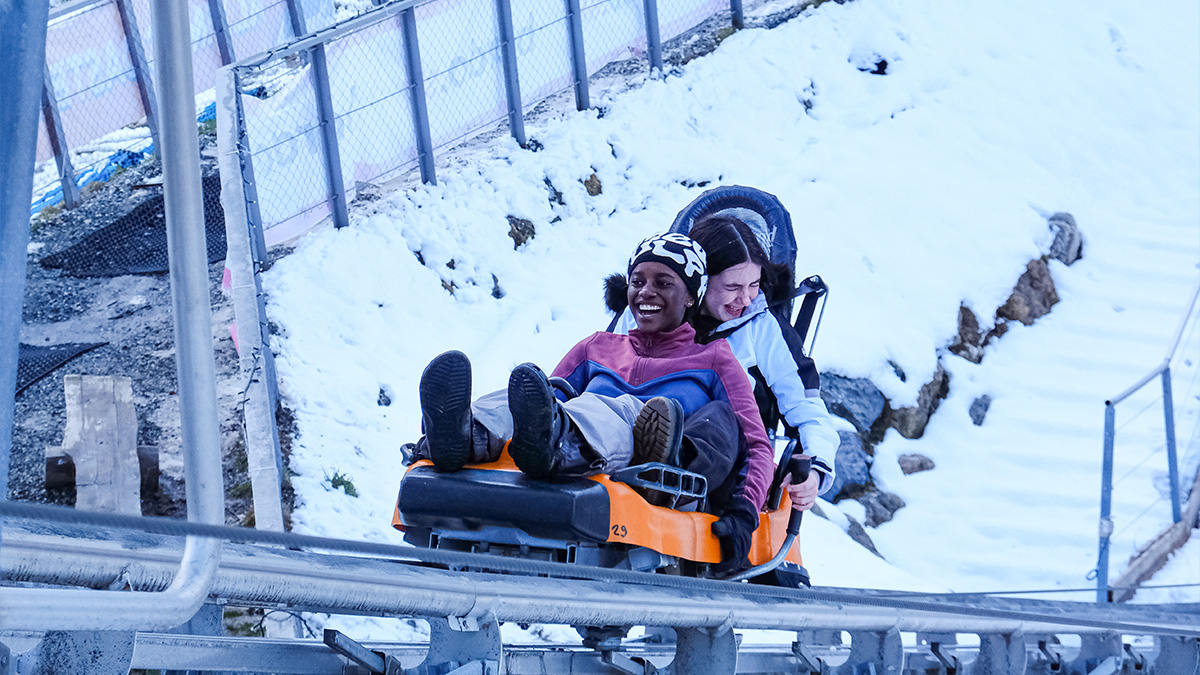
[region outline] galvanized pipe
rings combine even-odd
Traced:
[[[1111,518],[1111,503],[1115,426],[1115,408],[1113,403],[1106,403],[1103,442],[1102,477],[1099,529],[1098,557],[1096,572],[1097,586],[1096,601],[1101,604],[1109,601],[1108,577],[1110,537],[1113,531],[1113,524]]]
[[[643,0],[647,42],[647,48],[650,67],[661,71],[663,67],[661,39],[658,13],[657,0]]]
[[[427,184],[436,185],[436,175],[433,143],[431,136],[416,20],[414,7],[408,7],[400,12],[401,25],[405,52],[405,62],[410,84],[410,100],[412,108],[415,139],[418,147],[418,160],[422,181]]]
[[[45,46],[48,5],[44,0],[11,0],[0,14],[0,54],[5,54],[5,65],[0,70],[0,118],[5,122],[0,134],[0,202],[0,501],[7,498],[20,334],[30,231],[29,218],[38,131],[37,119],[44,83]]]
[[[189,520],[210,524],[223,523],[223,496],[220,441],[217,412],[204,223],[187,7],[184,3],[164,2],[153,4],[156,64],[164,112],[161,133],[168,242],[175,327],[187,503]],[[211,539],[189,538],[170,585],[162,593],[104,592],[81,589],[47,589],[9,588],[0,590],[0,627],[33,630],[153,630],[173,627],[189,620],[207,597],[218,570],[221,544]]]
[[[1182,520],[1180,488],[1176,445],[1174,416],[1173,407],[1173,399],[1170,367],[1162,371],[1162,384],[1165,430],[1165,437],[1168,465],[1168,476],[1170,484],[1170,490],[1173,522],[1178,523]]]
[[[567,16],[574,80],[574,89],[576,97],[577,110],[582,111],[590,108],[587,66],[585,53],[580,0],[566,0]]]
[[[882,605],[904,603],[904,599],[880,598],[880,606],[808,599],[801,592],[783,595],[745,595],[746,586],[730,584],[728,592],[721,590],[659,587],[596,581],[555,579],[531,576],[459,573],[372,558],[309,553],[227,543],[211,596],[236,604],[283,606],[300,611],[381,616],[494,616],[497,620],[582,625],[659,625],[685,627],[719,626],[728,621],[733,627],[791,630],[842,630],[1004,633],[1108,633],[1116,627],[1131,634],[1200,635],[1200,627],[1140,608],[1095,614],[1108,625],[1079,625],[1077,617],[1045,609],[1053,603],[994,603],[1024,612],[1024,618],[966,614],[952,606],[938,611]],[[137,591],[165,586],[179,557],[177,548],[131,548],[122,540],[82,539],[11,532],[0,555],[0,575],[11,582],[62,583],[98,587],[127,583]]]
[[[62,124],[59,107],[48,66],[45,69],[42,101],[43,115],[48,140],[51,146],[59,173],[60,184],[63,192],[64,205],[68,208],[74,208],[80,203],[81,197],[70,155],[70,151]]]
[[[515,46],[515,32],[513,24],[511,0],[496,0],[501,55],[503,65],[510,132],[515,141],[522,147],[527,146],[527,141],[523,121],[522,99],[520,89],[517,57]]]

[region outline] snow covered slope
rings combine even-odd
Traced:
[[[401,471],[397,447],[420,433],[416,381],[429,358],[446,349],[462,349],[473,359],[477,394],[503,387],[511,366],[529,360],[551,368],[573,343],[605,325],[600,279],[619,270],[640,238],[665,229],[678,210],[711,184],[747,184],[772,192],[791,210],[801,244],[800,273],[821,273],[833,290],[814,355],[822,370],[871,379],[897,404],[912,403],[941,358],[952,375],[949,395],[921,440],[909,441],[891,432],[877,449],[874,477],[909,504],[893,520],[870,532],[888,564],[856,546],[833,524],[810,517],[804,535],[805,559],[819,584],[959,591],[1082,587],[1095,564],[1103,404],[1160,362],[1200,271],[1200,7],[1192,0],[1136,4],[1111,0],[979,2],[956,0],[863,0],[821,6],[773,30],[743,30],[678,72],[596,100],[604,112],[566,112],[530,122],[526,130],[545,147],[534,153],[502,140],[439,171],[439,185],[394,193],[343,230],[313,233],[268,273],[269,313],[282,330],[276,345],[282,392],[301,430],[293,456],[297,531],[398,542],[389,525]],[[1026,264],[1050,244],[1046,218],[1057,210],[1073,213],[1085,237],[1084,258],[1072,266],[1050,264],[1061,300],[1049,315],[992,343],[979,366],[943,352],[955,334],[960,302],[986,318],[1004,301]],[[1115,505],[1114,577],[1136,545],[1153,536],[1166,521],[1160,408],[1133,417],[1154,398],[1154,391],[1121,406]],[[1181,454],[1198,420],[1196,331],[1192,331],[1174,375]],[[916,451],[935,459],[936,470],[904,477],[895,457]],[[515,251],[508,216],[531,220],[537,235]],[[985,392],[995,400],[982,426],[970,424],[967,407]],[[357,498],[330,487],[335,473],[352,479]],[[590,197],[582,182],[594,173],[604,191]],[[882,58],[888,63],[885,76],[865,72]],[[1183,465],[1195,471],[1195,444]],[[902,383],[889,360],[908,374]]]

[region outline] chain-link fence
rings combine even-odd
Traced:
[[[74,207],[81,201],[81,190],[90,183],[110,180],[115,173],[136,165],[154,152],[157,131],[151,15],[152,0],[98,0],[65,5],[53,11],[47,29],[46,68],[31,214],[37,214],[47,207]],[[195,86],[200,110],[209,102],[218,69],[242,56],[256,54],[290,40],[305,32],[330,26],[335,17],[333,0],[188,0]]]

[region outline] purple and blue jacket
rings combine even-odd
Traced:
[[[553,375],[566,379],[577,391],[615,397],[627,393],[645,401],[657,396],[672,397],[680,403],[686,416],[712,401],[727,400],[738,418],[748,446],[748,463],[743,491],[745,496],[759,509],[764,505],[775,468],[773,455],[747,375],[725,341],[719,340],[706,344],[697,344],[693,327],[685,322],[678,329],[665,333],[644,334],[635,329],[627,335],[599,332],[575,345],[555,368]]]

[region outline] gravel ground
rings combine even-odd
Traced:
[[[160,163],[152,158],[96,187],[88,186],[82,206],[33,222],[29,251],[21,339],[26,344],[43,345],[71,342],[105,342],[109,343],[76,358],[27,388],[16,398],[13,448],[9,478],[9,498],[74,504],[74,489],[47,491],[44,486],[44,448],[61,444],[65,421],[64,374],[115,375],[131,377],[138,423],[138,445],[158,448],[161,468],[160,493],[142,504],[146,515],[184,515],[175,355],[169,275],[162,274],[80,279],[40,265],[39,259],[68,248],[83,237],[115,221],[142,202],[161,193],[161,187],[134,187],[161,179]],[[238,404],[240,390],[236,355],[228,328],[233,319],[232,304],[220,291],[224,262],[209,264],[214,348],[227,493],[227,522],[242,523],[251,509]],[[215,136],[201,136],[203,176],[216,174]]]

